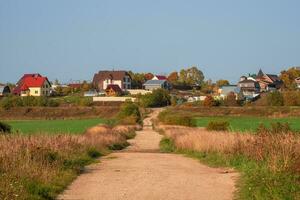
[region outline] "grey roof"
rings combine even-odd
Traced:
[[[165,83],[167,81],[165,80],[150,80],[146,81],[143,85],[161,85]]]

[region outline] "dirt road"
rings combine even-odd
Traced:
[[[95,164],[88,167],[85,173],[79,176],[59,198],[59,199],[116,200],[200,200],[228,200],[233,198],[233,194],[235,189],[234,185],[237,173],[223,173],[225,170],[207,167],[196,160],[179,155],[159,153],[159,142],[162,136],[152,130],[152,126],[151,119],[157,116],[159,110],[155,110],[144,122],[144,130],[137,132],[136,138],[130,141],[131,145],[125,150],[117,153],[113,153],[101,159],[101,163]]]

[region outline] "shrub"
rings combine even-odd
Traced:
[[[267,96],[267,102],[269,106],[283,106],[284,104],[284,99],[282,94],[278,91],[273,91],[275,92],[270,92]]]
[[[117,117],[122,123],[126,124],[130,124],[141,123],[141,114],[138,105],[132,102],[127,102],[122,105]]]
[[[237,99],[236,100],[236,95],[232,92],[230,92],[224,100],[224,105],[229,106],[237,106],[239,105]]]
[[[271,127],[269,128],[267,128],[264,124],[260,124],[258,128],[257,129],[257,133],[262,134],[278,134],[283,133],[281,134],[287,133],[291,133],[292,131],[290,127],[289,123],[285,123],[275,122],[276,123],[271,123]]]
[[[229,126],[229,122],[227,121],[210,121],[207,126],[206,129],[210,131],[228,131]]]
[[[170,105],[171,99],[171,98],[168,91],[163,89],[156,89],[155,91],[154,89],[152,93],[149,93],[140,97],[140,102],[141,106],[146,107],[161,107],[165,106]]]
[[[283,93],[284,105],[287,106],[300,106],[300,92],[298,91],[288,91]]]
[[[217,103],[211,95],[208,95],[203,102],[203,106],[210,107],[218,105],[217,104]]]
[[[159,121],[163,122],[165,124],[170,125],[174,125],[187,126],[191,127],[195,126],[195,123],[192,117],[183,115],[173,115],[171,112],[167,111],[163,111],[165,112],[161,112],[158,117]]]
[[[2,122],[0,122],[0,133],[11,133],[11,126],[9,124]]]

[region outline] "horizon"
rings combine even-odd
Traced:
[[[197,66],[204,74],[206,80],[228,79],[232,85],[243,75],[250,73],[257,73],[259,69],[268,74],[278,74],[287,68],[300,65],[300,39],[299,12],[300,2],[293,0],[288,0],[284,2],[267,0],[263,2],[256,0],[249,2],[241,2],[234,0],[223,2],[214,0],[209,2],[192,0],[187,3],[177,0],[168,0],[161,2],[130,0],[125,2],[120,0],[106,1],[91,0],[87,2],[75,0],[71,1],[63,1],[57,0],[41,2],[37,0],[19,1],[0,1],[0,83],[10,82],[15,84],[24,73],[38,73],[48,77],[51,82],[57,79],[61,82],[66,82],[72,80],[91,80],[94,74],[100,70],[124,70],[166,75],[174,71],[193,66]]]

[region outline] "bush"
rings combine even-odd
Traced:
[[[267,96],[267,102],[269,106],[283,106],[284,104],[284,99],[282,94],[278,91],[273,91],[275,92],[270,92]]]
[[[171,98],[168,91],[163,89],[156,89],[155,91],[154,89],[152,93],[149,93],[140,97],[140,102],[141,106],[146,107],[161,107],[170,105],[171,101]]]
[[[208,95],[203,102],[203,106],[209,107],[216,106],[217,106],[218,103],[217,103],[211,95]]]
[[[132,124],[141,123],[142,119],[141,118],[141,114],[138,105],[132,102],[127,102],[122,105],[117,117],[121,122],[121,123],[126,124]]]
[[[227,106],[239,106],[238,102],[236,98],[236,95],[232,92],[230,92],[224,100],[224,105]]]
[[[275,122],[276,123],[271,123],[271,128],[267,128],[264,124],[260,124],[258,128],[257,129],[257,133],[260,134],[281,134],[293,132],[292,131],[290,127],[289,123],[285,123]]]
[[[58,100],[51,99],[47,97],[36,97],[30,96],[26,97],[14,96],[10,96],[2,99],[0,104],[2,108],[6,109],[7,110],[13,107],[24,107],[22,106],[31,107],[55,107],[59,106],[59,104]]]
[[[227,121],[210,121],[207,126],[206,129],[210,131],[228,131],[229,127],[229,122]]]
[[[300,92],[298,91],[288,91],[283,93],[284,105],[287,106],[300,106]]]
[[[0,133],[11,133],[11,126],[9,124],[2,122],[0,122]]]
[[[159,121],[163,122],[164,124],[171,125],[176,125],[185,126],[194,127],[195,125],[195,123],[192,117],[183,115],[173,115],[171,112],[167,111],[163,111],[165,112],[161,112],[158,117]]]

